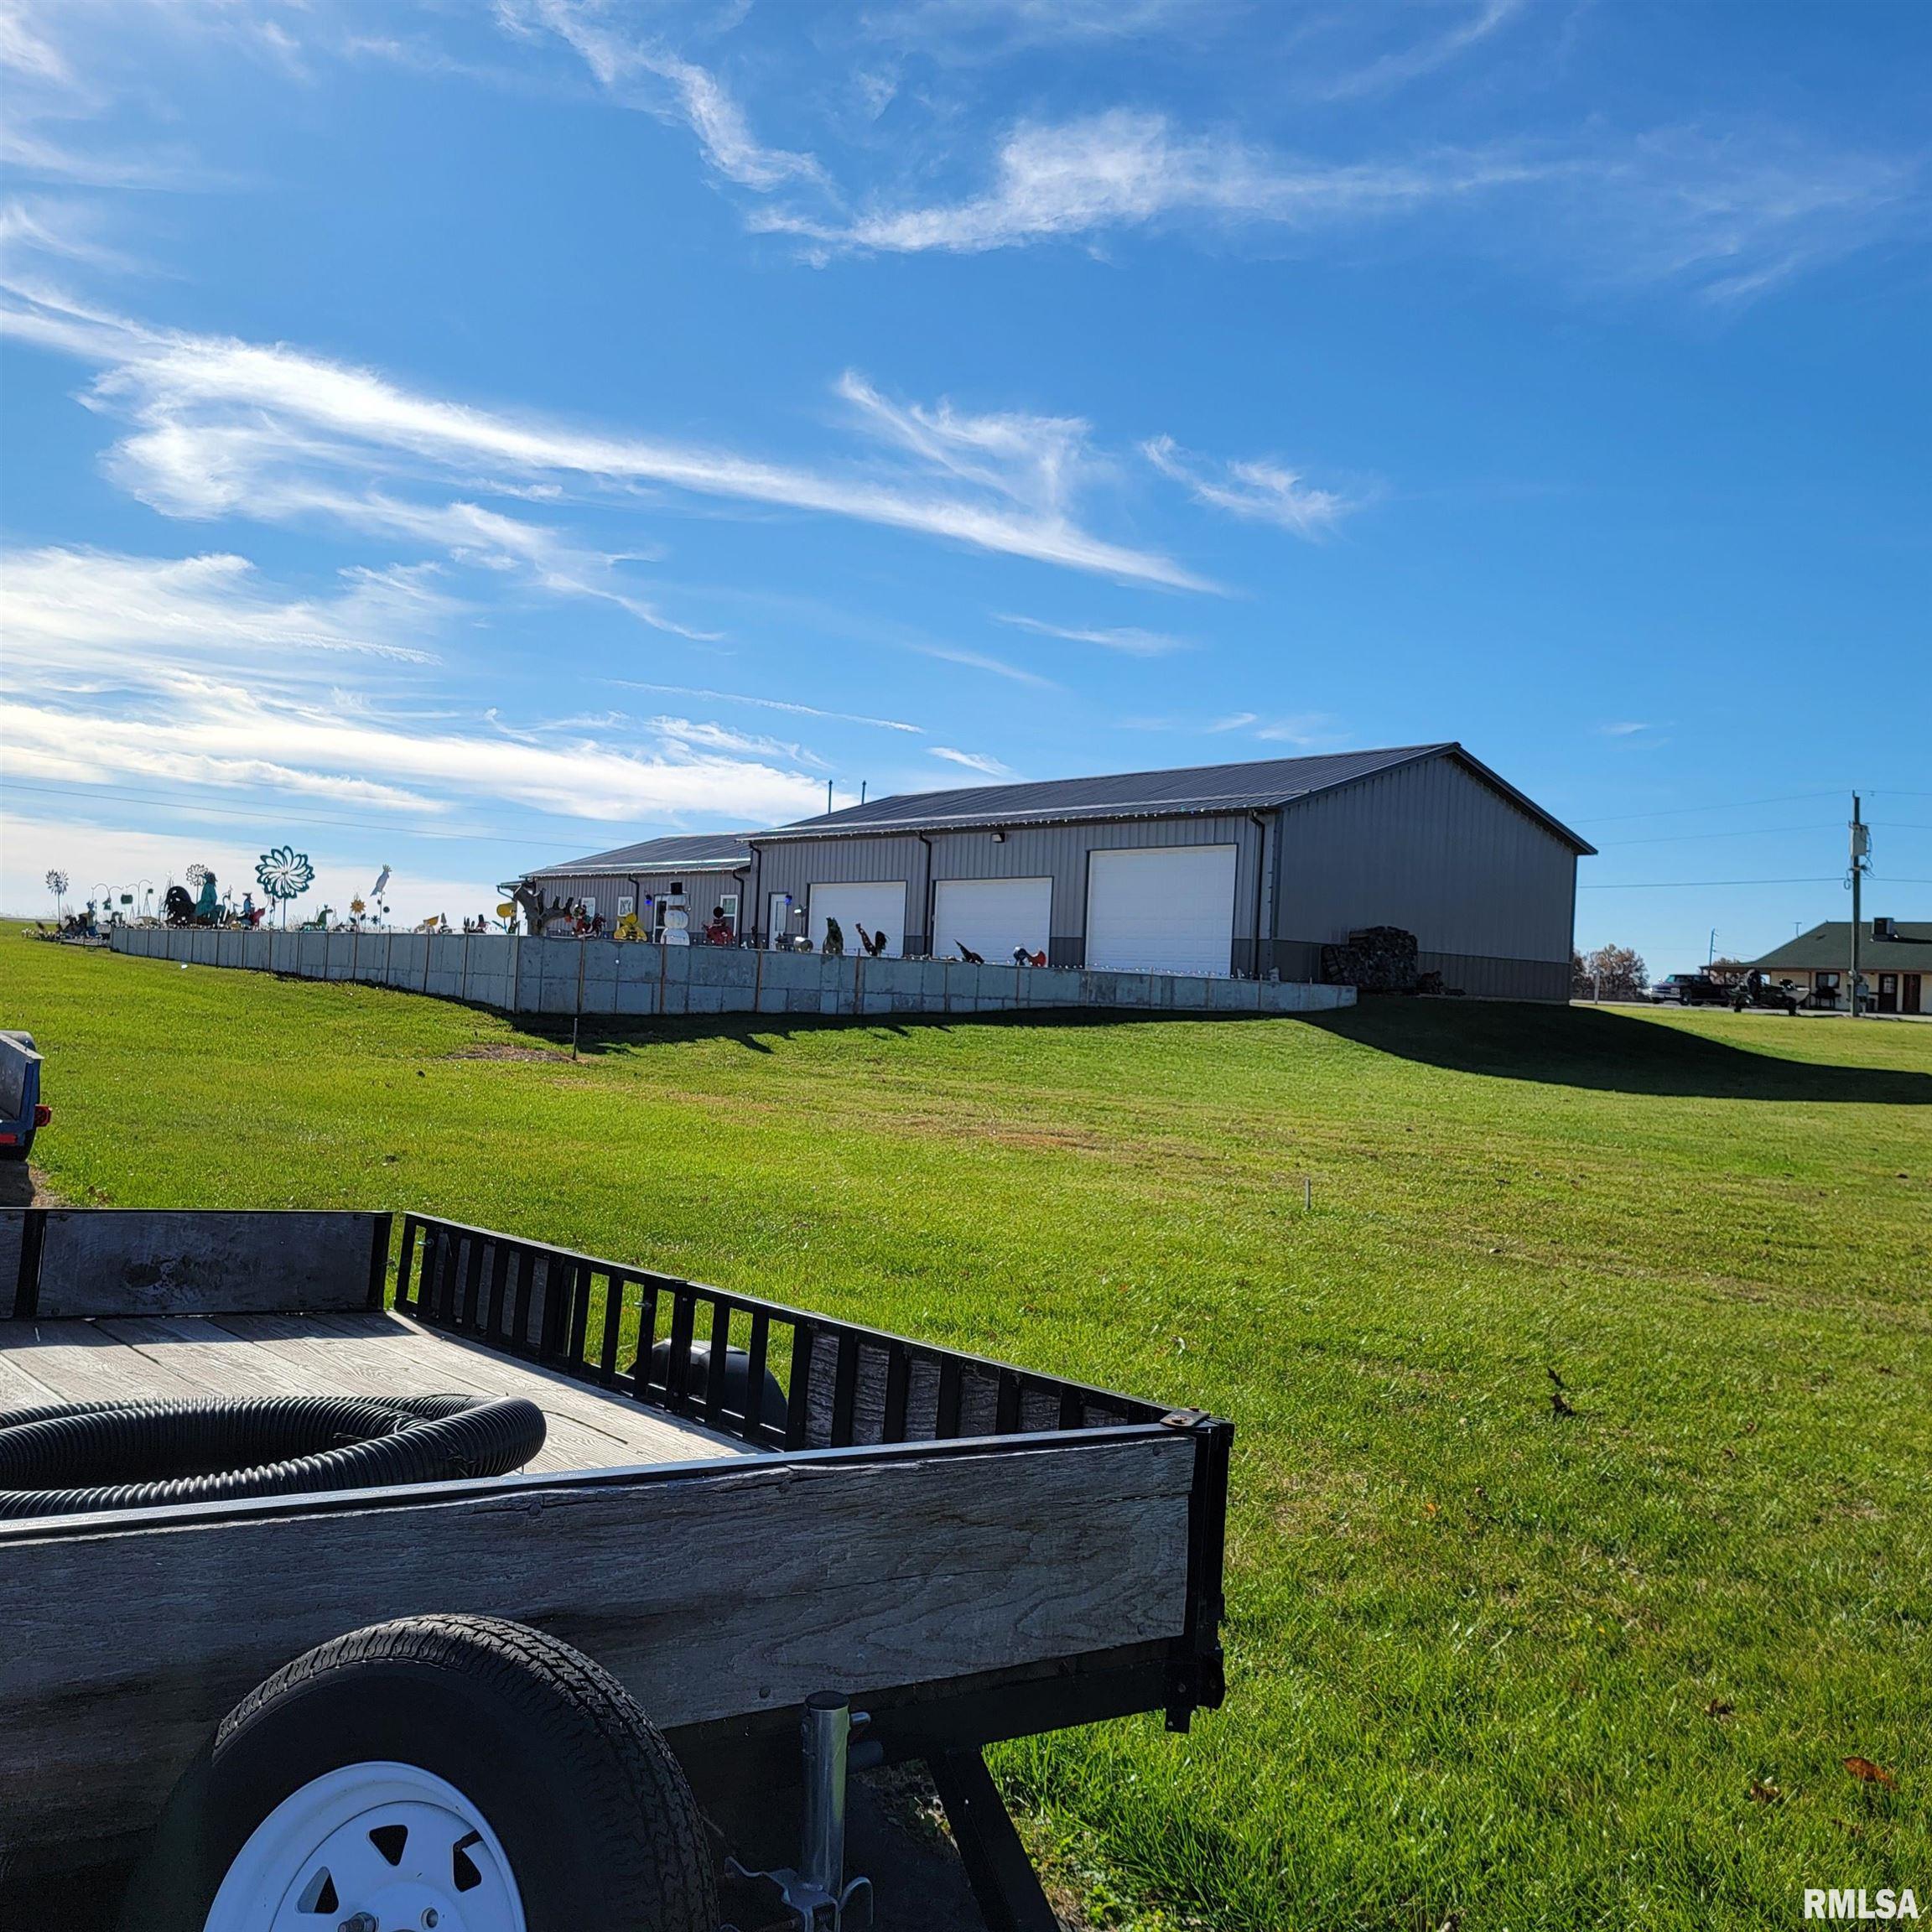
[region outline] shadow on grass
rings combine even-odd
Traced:
[[[1575,1007],[1484,1001],[1464,1005],[1370,998],[1352,1008],[1306,1016],[1308,1023],[1364,1046],[1406,1059],[1468,1073],[1640,1094],[1770,1101],[1932,1106],[1932,1074],[1794,1061],[1739,1046],[1688,1030],[1616,1013]],[[1760,1015],[1762,1024],[1780,1029],[1766,1043],[1784,1045],[1786,1027],[1805,1043],[1815,1040],[1810,1023]]]
[[[1372,997],[1348,1010],[1271,1017],[1265,1024],[1306,1024],[1379,1052],[1458,1072],[1546,1083],[1664,1096],[1932,1106],[1932,1073],[1827,1065],[1779,1058],[1669,1025],[1597,1010],[1527,1003],[1422,1001]],[[1254,1015],[1182,1013],[1127,1009],[1045,1009],[979,1015],[817,1015],[735,1014],[646,1018],[584,1017],[577,1030],[579,1057],[685,1040],[725,1040],[752,1052],[770,1053],[779,1042],[817,1033],[863,1031],[907,1038],[935,1030],[1119,1028],[1124,1026],[1260,1023]],[[569,1016],[517,1015],[519,1031],[545,1041],[550,1052],[569,1053],[574,1037]],[[1764,1026],[1807,1030],[1813,1023],[1766,1015]]]
[[[814,1034],[862,1031],[906,1038],[932,1031],[1044,1028],[1059,1031],[1092,1027],[1190,1023],[1255,1022],[1255,1014],[1158,1011],[1128,1009],[1046,1008],[982,1014],[834,1015],[742,1013],[708,1015],[625,1018],[584,1015],[575,1036],[579,1057],[587,1059],[610,1051],[688,1040],[728,1040],[752,1052],[770,1053],[774,1042]],[[569,1052],[574,1039],[569,1015],[512,1015],[519,1031],[545,1041],[550,1050]]]

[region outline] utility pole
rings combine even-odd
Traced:
[[[1715,953],[1715,941],[1717,935],[1717,929],[1712,928],[1710,932],[1709,948],[1707,953],[1707,967],[1714,963]]]
[[[1848,990],[1851,1015],[1857,1018],[1859,1011],[1859,964],[1862,911],[1862,883],[1870,857],[1870,829],[1862,823],[1860,796],[1854,792],[1850,826],[1850,887],[1852,894]]]
[[[827,785],[827,814],[829,815],[833,810],[834,787],[832,780],[828,779]]]

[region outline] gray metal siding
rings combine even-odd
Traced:
[[[743,907],[746,886],[741,875],[697,871],[617,875],[608,874],[580,876],[548,873],[533,878],[546,901],[595,899],[598,913],[610,923],[617,917],[616,903],[620,896],[631,896],[641,902],[644,896],[659,897],[667,893],[673,882],[683,883],[688,905],[705,917],[723,893],[736,893]]]
[[[925,847],[916,835],[865,835],[838,839],[761,839],[757,916],[762,924],[771,893],[784,891],[802,904],[811,885],[901,880],[907,881],[907,950],[922,952],[929,943],[930,884],[937,880],[1052,877],[1051,960],[1057,967],[1083,963],[1088,853],[1102,849],[1234,844],[1238,850],[1233,920],[1235,963],[1246,969],[1253,939],[1258,826],[1246,815],[1012,827],[1000,841],[985,831],[930,834],[932,866],[928,878]]]
[[[1283,809],[1276,938],[1314,945],[1342,941],[1352,928],[1388,923],[1415,932],[1424,955],[1563,965],[1565,997],[1571,941],[1576,856],[1567,844],[1448,757],[1413,765]]]

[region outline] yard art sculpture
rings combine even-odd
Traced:
[[[283,902],[283,924],[286,927],[288,903],[309,889],[314,879],[314,869],[306,854],[295,852],[290,846],[274,848],[260,856],[255,872],[257,880],[267,898]]]
[[[189,883],[197,888],[199,895],[193,909],[193,918],[195,923],[211,924],[216,922],[219,909],[217,878],[211,870],[197,862],[187,868],[186,875]]]
[[[46,888],[56,899],[56,918],[60,917],[62,901],[70,885],[68,875],[60,869],[50,869],[45,875],[44,882]]]

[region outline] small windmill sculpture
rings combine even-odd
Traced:
[[[308,855],[284,846],[274,848],[260,856],[256,870],[257,879],[267,899],[282,902],[283,926],[286,928],[288,903],[310,888],[315,874]]]

